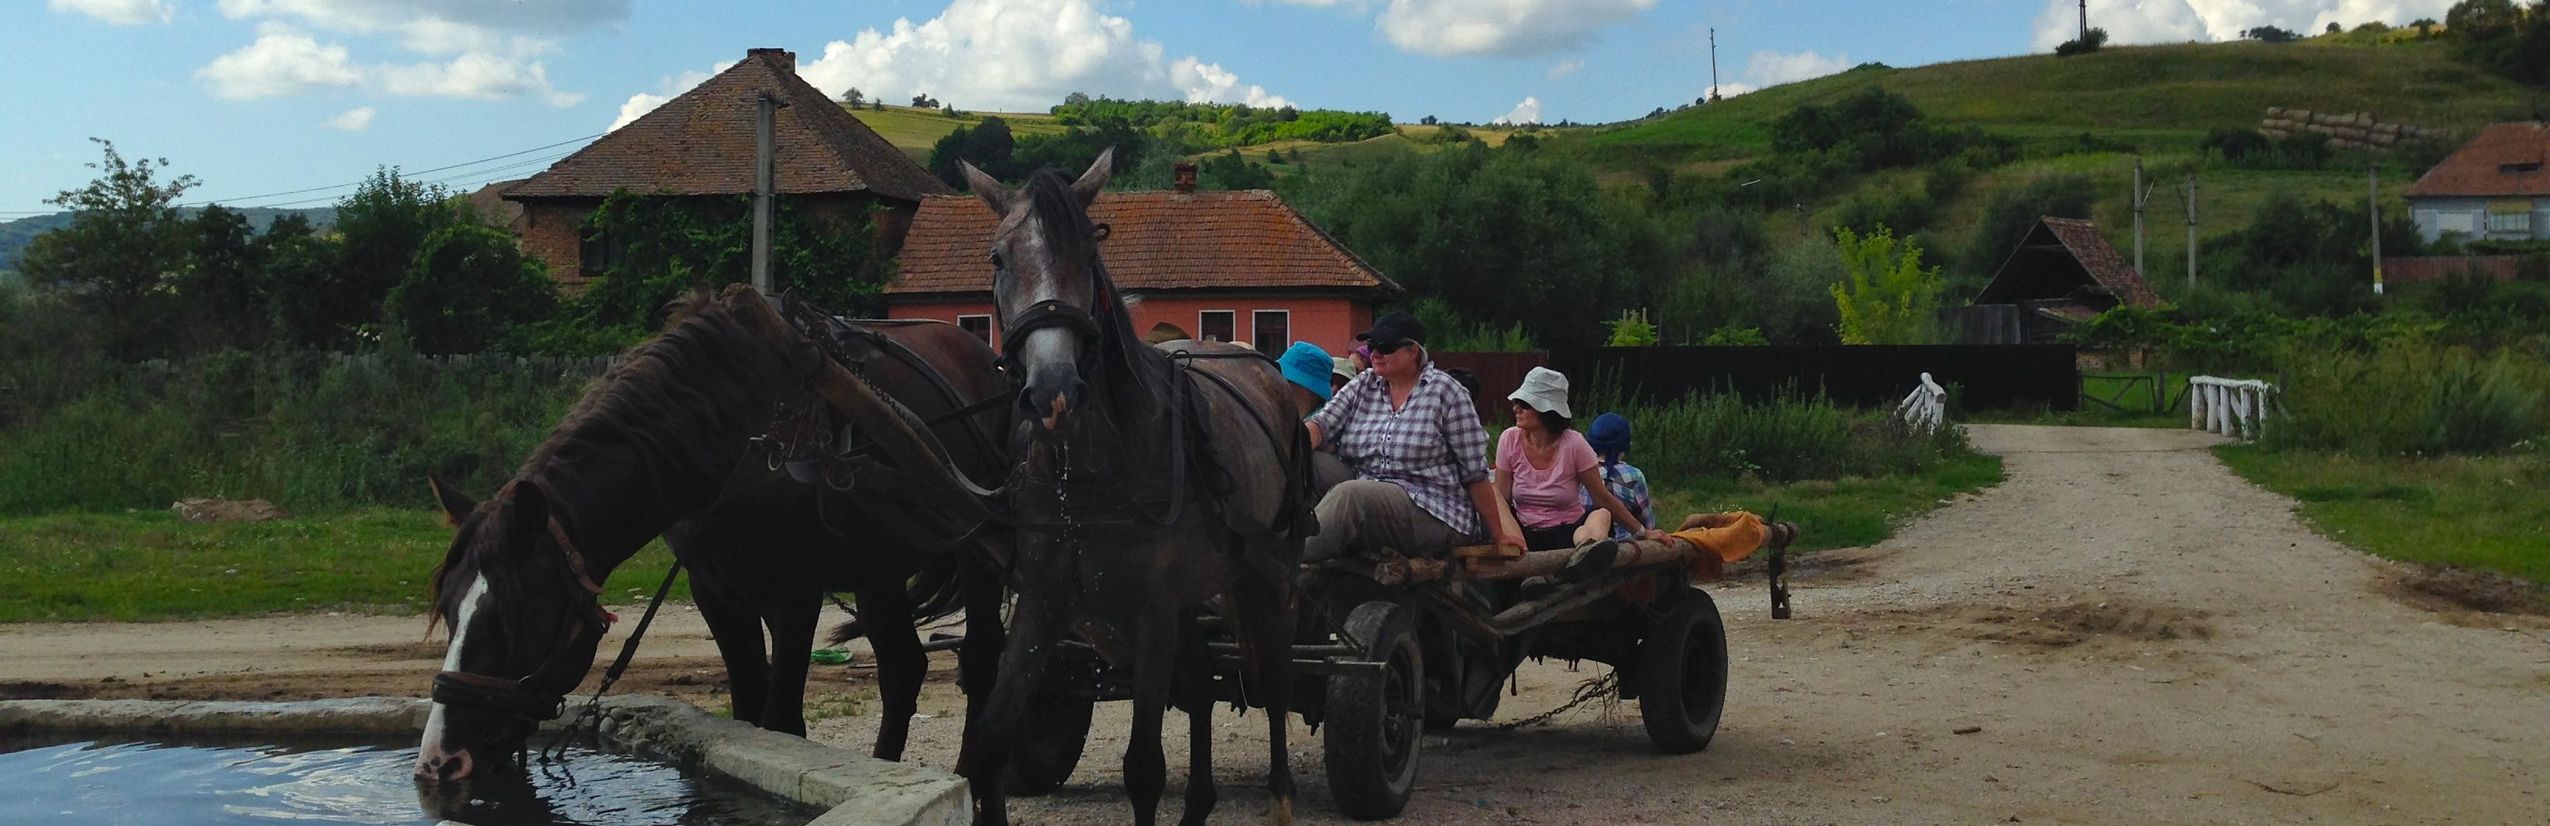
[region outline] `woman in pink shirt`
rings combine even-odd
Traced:
[[[1530,550],[1569,548],[1609,537],[1614,523],[1627,527],[1632,535],[1647,536],[1649,528],[1612,494],[1599,473],[1600,460],[1584,437],[1571,428],[1567,378],[1558,371],[1537,367],[1527,373],[1520,388],[1510,395],[1517,425],[1501,434],[1495,456],[1494,483],[1502,499],[1512,504]],[[1582,507],[1586,496],[1599,507],[1591,512]]]

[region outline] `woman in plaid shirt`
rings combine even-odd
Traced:
[[[1487,435],[1467,390],[1425,358],[1423,325],[1407,313],[1393,312],[1377,320],[1371,329],[1357,336],[1372,352],[1372,366],[1336,391],[1329,403],[1304,423],[1314,447],[1331,446],[1356,476],[1328,491],[1316,509],[1320,530],[1305,546],[1305,559],[1321,560],[1391,548],[1407,554],[1431,555],[1484,538],[1518,552],[1525,546],[1519,531],[1499,507],[1486,455]],[[1500,515],[1483,522],[1481,514]]]

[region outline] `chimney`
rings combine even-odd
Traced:
[[[1197,189],[1197,166],[1189,162],[1178,162],[1173,165],[1173,180],[1175,190],[1182,194],[1192,194]]]
[[[793,52],[779,48],[750,48],[747,53],[747,60],[756,57],[763,57],[773,64],[778,69],[788,74],[795,74],[795,60]]]

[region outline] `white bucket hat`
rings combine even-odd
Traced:
[[[1574,418],[1567,399],[1569,382],[1563,373],[1544,367],[1533,367],[1524,377],[1519,388],[1508,396],[1509,400],[1521,400],[1536,411],[1550,412],[1570,419]]]

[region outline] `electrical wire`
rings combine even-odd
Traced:
[[[244,208],[277,208],[289,205],[336,199],[334,195],[262,204],[245,203],[280,197],[360,187],[368,178],[353,182],[232,198],[194,200],[178,205],[182,207],[197,207],[214,204]],[[608,132],[589,135],[522,150],[426,169],[399,173],[403,178],[411,180],[421,176],[469,167],[592,140],[600,137]],[[491,168],[462,173],[451,179],[464,178],[489,172]],[[552,161],[576,150],[570,150],[544,158]],[[529,162],[517,162],[498,169],[519,168]]]

